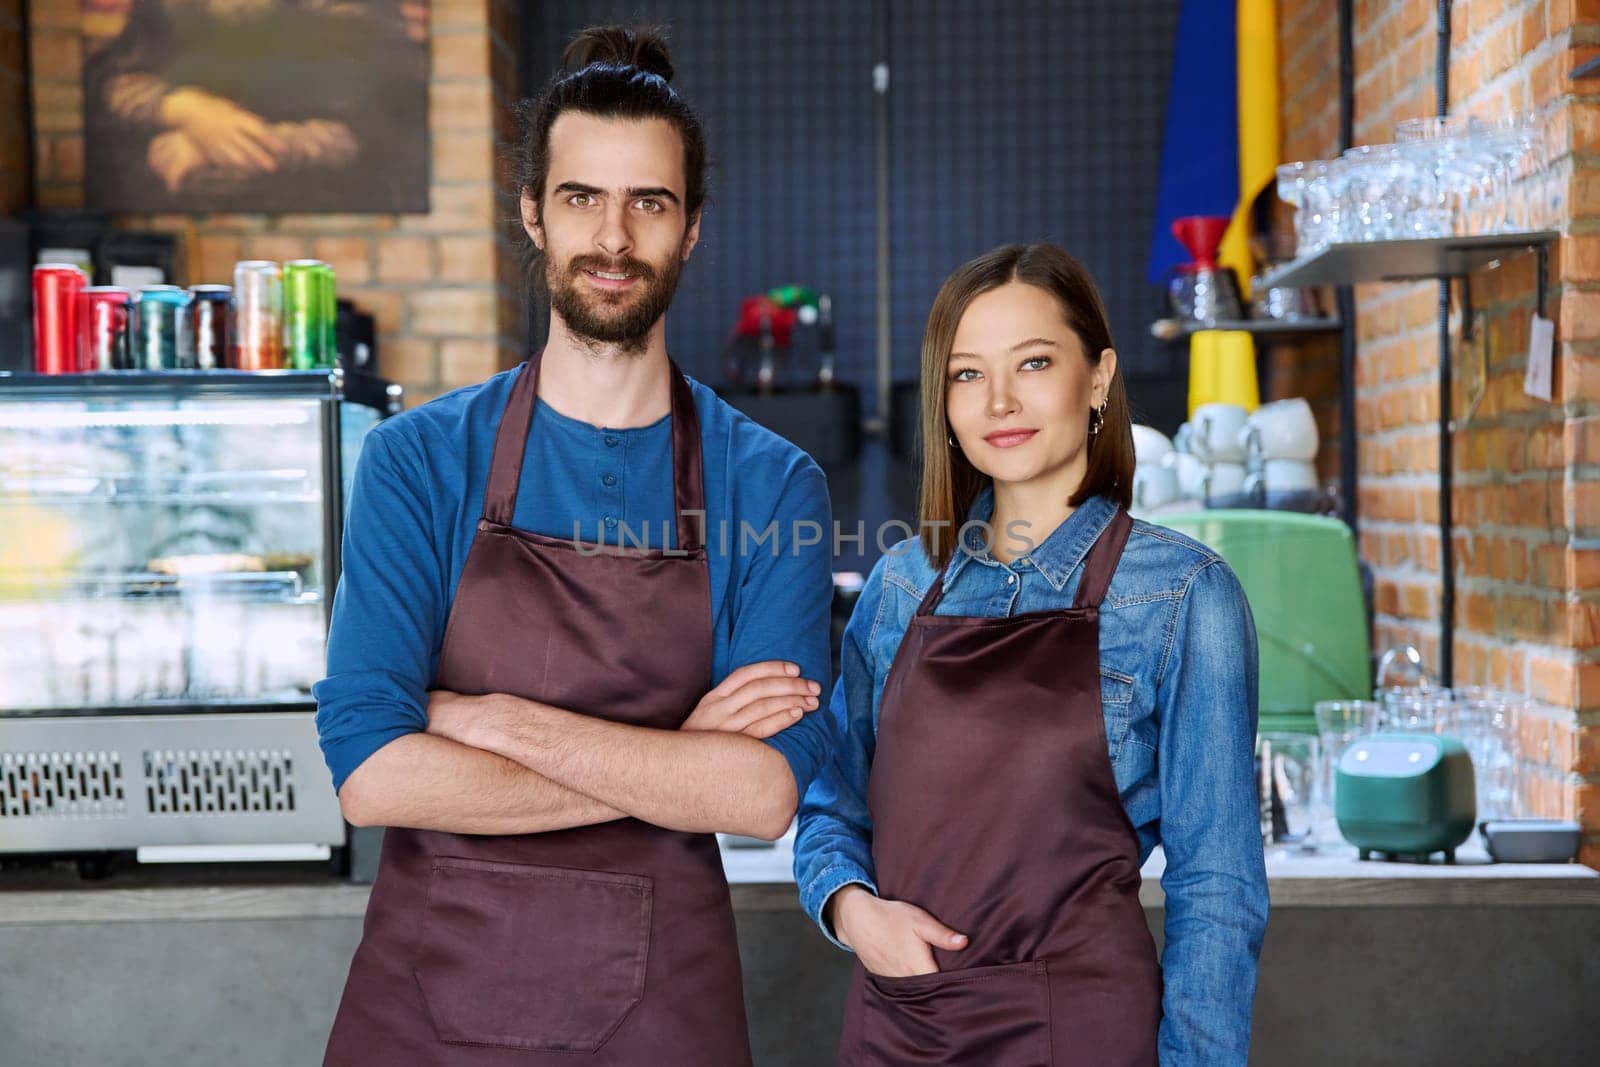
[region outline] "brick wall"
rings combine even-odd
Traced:
[[[179,234],[188,282],[227,282],[238,258],[283,260],[311,256],[329,261],[337,273],[340,292],[376,316],[383,373],[404,385],[411,406],[448,389],[475,382],[520,359],[515,289],[506,288],[508,247],[503,206],[497,202],[495,137],[505,131],[501,115],[515,85],[514,4],[507,0],[432,0],[429,134],[432,146],[430,212],[422,214],[280,215],[154,215],[118,217],[117,226]],[[81,22],[79,0],[32,0],[28,41],[33,54],[37,197],[41,207],[83,206],[83,126]]]
[[[0,0],[0,216],[25,207],[29,198],[29,171],[31,155],[27,134],[27,95],[24,58],[25,36],[23,29],[21,0]]]
[[[1452,312],[1455,432],[1456,683],[1494,685],[1522,694],[1533,703],[1518,742],[1528,757],[1545,762],[1553,772],[1530,780],[1526,798],[1533,813],[1578,818],[1585,828],[1584,861],[1600,867],[1600,153],[1600,82],[1570,82],[1565,73],[1600,52],[1600,0],[1456,0],[1451,9],[1450,110],[1492,116],[1552,106],[1551,119],[1570,210],[1551,258],[1547,312],[1557,323],[1555,401],[1547,405],[1522,394],[1529,318],[1534,308],[1536,259],[1519,255],[1470,279],[1484,361],[1463,345],[1459,306]],[[1438,417],[1438,285],[1423,283],[1358,286],[1357,415],[1361,555],[1376,570],[1376,647],[1414,643],[1431,663],[1439,662]],[[1358,144],[1391,141],[1396,121],[1434,114],[1435,9],[1430,0],[1358,0],[1355,6],[1355,139]],[[1336,152],[1338,110],[1337,27],[1324,0],[1282,0],[1280,8],[1284,159],[1328,157]],[[1311,349],[1280,355],[1279,362],[1310,364],[1295,382],[1315,391],[1327,352]],[[1325,394],[1316,397],[1327,409],[1340,401]]]

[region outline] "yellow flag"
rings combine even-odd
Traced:
[[[1247,297],[1253,264],[1248,242],[1252,224],[1251,206],[1264,187],[1275,180],[1275,169],[1280,161],[1280,142],[1276,16],[1276,0],[1237,0],[1236,17],[1240,196],[1219,251],[1220,264],[1235,269],[1243,295]]]

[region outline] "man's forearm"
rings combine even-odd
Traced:
[[[662,730],[628,725],[507,696],[496,698],[515,702],[515,713],[486,717],[487,727],[469,741],[509,758],[547,778],[658,826],[690,832],[731,832],[772,839],[782,835],[792,819],[798,800],[794,778],[784,757],[764,742],[735,732]]]
[[[339,793],[346,818],[359,825],[393,826],[467,834],[498,835],[537,833],[601,823],[624,817],[625,813],[571,788],[561,785],[507,757],[426,733],[404,735],[375,752],[353,772]]]

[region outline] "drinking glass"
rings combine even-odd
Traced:
[[[1315,735],[1283,732],[1262,732],[1258,738],[1259,795],[1262,801],[1263,838],[1281,846],[1286,854],[1316,852],[1318,839],[1317,826],[1323,820],[1318,739]]]
[[[1314,708],[1320,751],[1320,785],[1324,802],[1319,823],[1319,840],[1329,842],[1339,840],[1334,810],[1336,803],[1336,772],[1339,758],[1349,743],[1378,729],[1382,708],[1378,702],[1365,700],[1331,700],[1315,702]]]

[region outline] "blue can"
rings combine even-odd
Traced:
[[[196,364],[193,328],[190,316],[191,294],[183,288],[171,285],[154,285],[141,288],[137,295],[135,316],[136,323],[133,347],[134,369],[151,371],[194,368]]]

